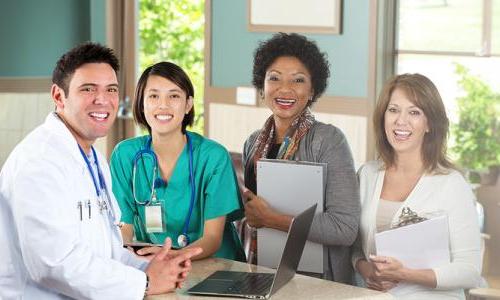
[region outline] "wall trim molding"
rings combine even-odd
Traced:
[[[318,102],[314,104],[312,110],[319,113],[339,114],[360,116],[367,117],[370,113],[368,102],[365,98],[334,96],[321,96],[318,100]],[[236,104],[236,88],[218,88],[212,86],[205,90],[205,101],[211,103],[226,104],[242,106],[247,106],[247,105]],[[255,106],[248,106],[249,107],[266,107],[262,101],[257,100]]]
[[[0,93],[50,93],[52,82],[52,77],[0,77]]]

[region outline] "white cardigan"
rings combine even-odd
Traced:
[[[450,238],[450,263],[433,269],[436,275],[437,283],[436,289],[431,289],[423,286],[412,284],[401,284],[389,292],[398,298],[411,299],[465,299],[463,288],[472,288],[478,286],[480,279],[481,262],[480,257],[480,235],[476,212],[474,206],[475,197],[469,185],[460,173],[451,169],[447,175],[424,175],[420,180],[394,216],[392,222],[397,221],[403,207],[409,207],[419,215],[431,214],[440,211],[448,214]],[[354,267],[358,259],[366,258],[371,254],[376,254],[374,238],[376,231],[376,214],[385,175],[385,171],[380,161],[371,161],[362,166],[358,173],[360,184],[360,194],[362,209],[358,239],[353,247],[352,262]]]

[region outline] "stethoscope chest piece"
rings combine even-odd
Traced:
[[[182,248],[186,247],[189,243],[189,239],[187,235],[183,234],[180,234],[178,237],[177,242],[179,247]]]

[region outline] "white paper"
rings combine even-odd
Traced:
[[[376,250],[378,256],[386,256],[393,257],[402,262],[405,267],[416,269],[425,269],[438,267],[450,263],[449,242],[449,233],[447,216],[443,215],[421,222],[375,234]]]
[[[318,163],[300,162],[277,160],[262,160],[257,162],[257,188],[258,195],[265,199],[271,207],[283,213],[295,216],[314,204],[318,204],[316,213],[323,211],[326,165]],[[286,241],[287,233],[278,230],[262,228],[257,231],[257,241],[258,264],[269,267],[274,268],[278,265]],[[323,273],[323,245],[307,241],[298,267],[300,271]]]

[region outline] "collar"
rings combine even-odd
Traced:
[[[57,114],[56,112],[50,112],[46,118],[44,124],[48,131],[58,137],[57,142],[61,143],[61,147],[67,148],[64,150],[71,155],[75,161],[77,161],[82,168],[86,168],[85,162],[81,156],[76,139],[71,132]],[[100,156],[98,159],[101,160]]]

